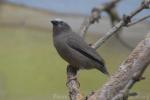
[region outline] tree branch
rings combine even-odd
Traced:
[[[146,59],[144,59],[150,56],[150,48],[149,46],[150,40],[147,38],[141,42],[128,58],[121,66],[117,73],[113,75],[110,79],[108,83],[106,83],[102,89],[103,90],[99,90],[93,93],[85,99],[90,100],[112,100],[109,98],[124,97],[128,97],[124,95],[126,94],[124,93],[129,94],[125,91],[128,90],[128,87],[125,87],[127,83],[131,88],[132,86],[136,81],[132,74],[133,72],[137,72],[134,76],[137,76],[142,74],[141,67],[147,68],[146,67],[149,63],[150,58]],[[128,16],[123,16],[125,17],[108,32],[105,35],[105,36],[98,40],[96,43],[92,45],[92,48],[96,49],[100,47],[105,41],[113,35],[117,33],[117,31],[121,29],[124,26],[128,25],[128,24],[134,16],[140,12],[144,9],[148,7],[148,4],[144,2],[145,3],[142,3],[140,7],[138,7],[135,11],[131,12]],[[72,65],[69,65],[67,68],[67,77],[68,81],[67,83],[69,91],[69,94],[70,100],[82,100],[83,98],[84,97],[80,94],[79,87],[79,82],[75,78],[77,74],[77,70],[75,69],[69,69],[72,67],[68,67]],[[88,27],[100,18],[99,13],[102,11],[95,9],[92,10],[93,15],[86,20],[81,27],[80,31],[82,32],[81,36],[83,36],[86,34]],[[121,0],[113,0],[117,2]],[[118,94],[120,96],[115,96]],[[148,39],[148,42],[145,41]],[[132,83],[131,85],[128,83]],[[124,87],[125,89],[124,91],[123,92]],[[141,61],[144,60],[143,62]],[[113,99],[116,100],[118,99]],[[148,54],[149,56],[147,56]],[[97,17],[94,17],[95,16]],[[146,42],[146,45],[145,43]],[[121,76],[123,77],[120,77]],[[122,82],[124,83],[121,83]]]
[[[81,25],[80,30],[80,35],[84,37],[87,32],[88,28],[93,24],[96,22],[99,22],[100,17],[100,13],[103,12],[103,11],[108,13],[109,14],[112,21],[113,22],[117,20],[119,20],[119,18],[118,14],[117,14],[115,9],[114,9],[117,3],[118,3],[122,0],[113,0],[109,2],[96,7],[92,9],[91,14],[92,15],[86,18],[85,19]]]
[[[74,66],[68,65],[67,68],[67,86],[69,90],[69,96],[70,100],[82,100],[83,97],[82,96],[80,93],[80,92],[79,88],[80,84],[77,79],[77,75],[76,77],[77,73],[78,70],[73,67]]]
[[[119,17],[117,13],[114,8],[117,2],[118,4],[118,2],[122,0],[112,0],[111,2],[101,5],[103,6],[93,8],[91,12],[91,16],[87,18],[86,17],[83,23],[80,28],[81,37],[82,36],[84,37],[87,32],[87,31],[91,24],[95,24],[94,23],[99,21],[100,15],[101,12],[103,11],[107,11],[111,17],[110,17],[112,21],[112,25],[115,21],[115,20],[119,20]],[[75,76],[76,78],[77,71],[75,69],[71,69],[70,70],[71,66],[70,64],[67,68],[67,82],[68,80],[67,85],[69,90],[69,94],[70,100],[79,100],[77,99],[82,100],[83,98],[81,94],[80,95],[79,87],[77,79],[72,80]],[[112,10],[109,9],[113,8],[112,9]]]
[[[150,15],[146,15],[148,16],[145,16],[142,18],[134,22],[128,24],[127,27],[133,26],[134,25],[140,22],[145,20],[146,19],[150,18]]]
[[[149,64],[150,62],[150,32],[145,39],[141,41],[125,61],[123,62],[119,68],[119,70],[112,76],[111,77],[108,82],[104,85],[102,89],[97,91],[94,95],[90,96],[87,100],[124,100],[123,98],[129,95],[128,94],[129,89],[131,89],[134,84],[139,81],[142,76],[143,73]]]
[[[128,24],[134,16],[140,12],[144,9],[148,7],[146,6],[149,5],[142,2],[141,6],[140,6],[135,10],[128,15],[129,16],[124,15],[123,19],[111,29],[101,38],[95,43],[91,46],[96,49],[100,47],[104,42],[112,36],[112,35],[117,34],[117,31],[121,29],[123,26],[127,26]]]

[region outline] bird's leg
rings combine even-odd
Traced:
[[[73,80],[77,82],[79,87],[80,87],[80,84],[77,79],[78,74],[79,70],[79,69],[76,68],[71,65],[68,65],[67,68],[67,80],[68,78],[66,85],[68,86],[69,83]]]
[[[83,100],[83,96],[84,97],[81,93],[79,88],[80,86],[80,84],[78,80],[77,79],[77,73],[79,69],[78,69],[75,67],[71,65],[68,65],[67,68],[67,83],[66,84],[69,90],[69,96],[70,100]]]

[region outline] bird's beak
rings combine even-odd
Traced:
[[[58,21],[52,20],[51,19],[51,23],[54,25],[57,25],[58,23]]]

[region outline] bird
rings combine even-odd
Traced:
[[[83,69],[87,70],[90,69],[96,69],[103,73],[103,74],[108,75],[110,75],[109,74],[106,68],[104,60],[96,51],[96,50],[86,43],[84,39],[78,34],[73,31],[70,25],[61,19],[60,18],[56,18],[56,19],[51,20],[51,22],[53,26],[53,43],[56,50],[61,57],[62,58],[67,62],[73,67],[76,69],[82,70]]]

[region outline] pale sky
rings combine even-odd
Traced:
[[[54,11],[68,13],[77,13],[84,14],[88,15],[89,14],[91,9],[95,6],[108,1],[110,0],[7,0],[9,1],[21,4],[24,4],[30,6],[41,8]],[[124,1],[120,2],[119,7],[118,5],[117,9],[121,15],[123,14],[127,14],[139,5],[142,0],[122,0]],[[144,11],[140,14],[138,15],[143,16],[147,14],[150,14],[150,10],[146,10]]]

